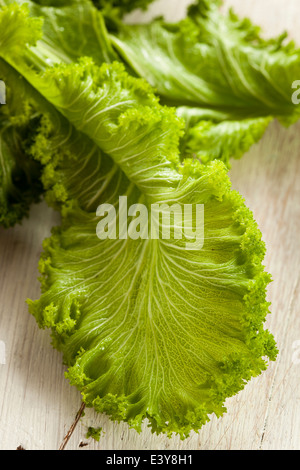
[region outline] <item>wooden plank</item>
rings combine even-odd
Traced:
[[[233,187],[242,193],[259,224],[268,248],[266,264],[274,279],[268,293],[272,306],[272,313],[266,324],[276,336],[280,351],[279,359],[263,374],[249,383],[242,392],[227,401],[228,413],[218,420],[213,418],[198,434],[194,433],[185,441],[152,435],[145,425],[140,435],[123,423],[115,424],[106,417],[88,409],[76,427],[66,448],[87,450],[96,449],[183,449],[298,449],[300,445],[300,395],[299,391],[300,365],[299,282],[300,182],[300,124],[284,130],[278,123],[273,123],[262,140],[240,161],[235,162],[231,171]],[[0,230],[0,340],[5,347],[5,364],[0,363],[0,449],[14,449],[21,445],[28,450],[58,449],[81,406],[80,394],[65,379],[60,354],[51,347],[48,332],[39,330],[33,318],[28,315],[25,299],[39,297],[37,265],[43,239],[49,235],[51,227],[58,222],[58,216],[43,204],[32,208],[31,217],[20,226],[8,231]],[[296,26],[300,8],[298,0],[225,0],[224,9],[232,5],[241,16],[248,16],[263,26],[266,36],[280,34],[284,28],[300,43],[300,30]],[[155,13],[167,13],[169,21],[183,15],[188,2],[184,0],[161,0],[154,4],[147,18]],[[105,433],[99,442],[85,438],[88,426],[102,426]],[[135,13],[129,18],[134,21],[141,17]],[[89,444],[79,448],[81,442]]]

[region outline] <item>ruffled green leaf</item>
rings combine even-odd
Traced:
[[[146,10],[151,2],[154,0],[92,0],[92,2],[96,7],[102,11],[105,10],[113,10],[121,16],[132,11],[136,9]],[[78,0],[32,0],[36,3],[40,5],[45,6],[62,7],[70,5],[70,3],[76,4]],[[88,3],[88,0],[80,0],[81,3]]]
[[[137,76],[143,77],[154,87],[164,103],[178,108],[178,113],[187,119],[187,129],[191,129],[186,138],[187,142],[189,135],[192,140],[188,145],[195,150],[194,143],[201,144],[211,136],[210,146],[212,150],[208,160],[212,159],[215,155],[227,162],[228,156],[233,157],[241,154],[245,147],[245,140],[255,142],[263,135],[264,123],[275,117],[284,125],[290,125],[300,118],[300,108],[292,103],[292,84],[300,75],[300,53],[292,42],[286,43],[286,33],[272,40],[264,40],[261,36],[260,28],[252,24],[249,19],[240,19],[231,11],[226,16],[219,11],[220,2],[200,0],[189,9],[189,17],[175,24],[170,24],[161,19],[156,20],[148,24],[132,25],[118,24],[119,32],[111,36],[114,46],[122,58]],[[230,148],[233,128],[238,129],[233,148]],[[203,115],[205,120],[213,121],[218,125],[212,129],[212,123],[203,124]],[[220,130],[220,142],[216,137]],[[244,134],[249,126],[249,135]],[[222,124],[223,120],[232,122]]]
[[[29,18],[28,13],[28,6],[25,4],[22,5],[10,4],[12,2],[4,2],[0,1],[0,6],[6,5],[0,11],[0,24],[1,28],[0,45],[0,49],[9,54],[10,52],[15,53],[21,50],[21,48],[27,45],[35,45],[36,41],[41,37],[42,33],[41,34],[42,20],[39,18]]]
[[[34,202],[38,202],[43,189],[39,179],[40,177],[40,166],[26,154],[26,146],[29,140],[28,133],[34,129],[35,124],[34,119],[26,125],[26,127],[21,126],[19,127],[13,126],[7,121],[3,121],[0,117],[0,225],[6,228],[10,227],[21,221],[26,216],[28,216],[30,206]]]
[[[39,301],[29,301],[30,310],[41,327],[51,328],[54,346],[62,351],[65,363],[69,366],[68,379],[81,391],[86,404],[118,421],[125,421],[139,431],[144,418],[148,418],[153,432],[177,433],[184,439],[192,429],[197,430],[208,420],[211,412],[219,416],[224,412],[224,400],[243,388],[246,381],[266,368],[266,358],[275,359],[276,353],[275,339],[262,327],[270,306],[264,296],[270,279],[262,265],[265,248],[255,221],[239,195],[231,190],[226,168],[220,161],[204,166],[187,160],[182,167],[178,147],[182,126],[173,110],[160,106],[148,85],[127,75],[119,64],[105,65],[99,68],[88,60],[72,66],[62,66],[51,69],[45,75],[49,99],[73,126],[87,137],[79,140],[86,144],[77,150],[78,134],[68,132],[68,138],[55,134],[55,138],[66,143],[46,164],[44,179],[50,199],[59,201],[63,217],[63,224],[45,244],[41,264],[43,293]],[[96,234],[98,219],[95,211],[99,205],[108,202],[117,208],[116,226],[121,225],[118,207],[120,195],[128,197],[128,207],[141,202],[150,210],[153,204],[205,204],[204,248],[197,250],[186,250],[186,240],[141,238],[111,239],[99,240]]]
[[[257,142],[261,139],[273,118],[263,118],[247,119],[236,121],[227,121],[215,122],[207,120],[203,120],[191,127],[187,127],[187,131],[182,142],[182,146],[184,153],[197,158],[204,164],[215,159],[221,159],[229,167],[231,158],[239,159]]]
[[[102,16],[90,2],[66,2],[63,8],[43,8],[31,2],[0,0],[0,54],[6,61],[0,60],[0,78],[3,82],[6,92],[6,104],[0,104],[1,159],[0,166],[0,223],[6,227],[12,226],[28,214],[31,203],[38,201],[42,190],[40,179],[40,166],[28,153],[28,145],[33,139],[41,118],[39,109],[42,99],[40,95],[36,94],[8,64],[10,58],[15,57],[18,63],[18,56],[29,74],[34,70],[44,70],[49,65],[62,62],[69,63],[77,59],[83,54],[91,54],[96,63],[110,62],[116,56],[109,43]]]
[[[31,48],[29,61],[31,65],[42,70],[47,66],[57,63],[68,63],[76,61],[82,56],[91,56],[96,63],[110,62],[116,59],[116,54],[112,49],[102,14],[88,1],[75,0],[60,2],[44,2],[50,6],[41,6],[29,0],[0,0],[0,23],[4,25],[1,34],[1,41],[7,37],[11,44],[13,37],[21,49],[24,45],[24,37],[27,33],[30,39],[29,45],[36,46]],[[6,43],[2,53],[10,54]],[[15,23],[18,19],[19,24]]]
[[[153,2],[153,0],[93,0],[93,2],[96,7],[109,13],[111,13],[114,11],[120,16],[124,15],[131,12],[136,9],[147,10],[149,4]]]
[[[28,100],[27,91],[24,83],[16,73],[0,59],[0,69],[1,77],[5,84],[7,104],[0,105],[0,225],[6,228],[13,226],[17,223],[21,222],[24,217],[28,216],[29,210],[32,203],[38,202],[43,191],[43,187],[40,180],[41,176],[41,165],[33,159],[29,150],[36,136],[36,127],[39,123],[41,118],[40,114],[36,110],[33,101]],[[14,93],[17,87],[18,93]]]

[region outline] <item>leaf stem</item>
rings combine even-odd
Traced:
[[[75,429],[79,421],[82,416],[83,412],[85,408],[85,404],[83,401],[77,413],[74,421],[70,427],[59,448],[59,450],[65,450],[65,448]]]

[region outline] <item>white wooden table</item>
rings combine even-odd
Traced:
[[[258,378],[253,379],[241,393],[226,402],[228,413],[218,420],[214,418],[198,433],[183,441],[153,435],[146,427],[140,435],[123,424],[114,424],[106,417],[88,409],[78,423],[65,449],[91,450],[96,449],[117,450],[128,449],[171,450],[240,449],[300,449],[300,282],[299,278],[300,252],[300,122],[287,130],[274,123],[261,141],[240,161],[235,162],[231,171],[233,187],[242,193],[258,221],[268,248],[266,265],[274,280],[267,294],[272,304],[272,313],[266,324],[275,336],[280,350],[279,358]],[[7,231],[0,229],[0,449],[14,450],[19,446],[29,450],[54,450],[59,448],[81,405],[80,393],[66,381],[60,354],[50,346],[49,332],[39,330],[25,303],[26,298],[38,299],[40,291],[37,267],[43,239],[49,235],[51,227],[59,222],[59,217],[43,204],[32,207],[30,220],[26,220],[23,225]],[[224,9],[232,5],[239,14],[250,17],[264,28],[266,35],[276,35],[286,29],[300,46],[300,0],[225,0]],[[160,0],[153,5],[149,14],[166,13],[168,20],[181,18],[189,1],[183,0]],[[101,427],[105,433],[99,442],[85,438],[88,426]],[[139,14],[135,13],[130,18],[139,20]]]

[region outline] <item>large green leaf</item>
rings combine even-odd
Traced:
[[[205,155],[206,161],[218,157],[227,162],[228,156],[235,157],[248,150],[253,142],[259,140],[271,119],[278,118],[283,125],[290,125],[300,118],[300,109],[291,102],[292,84],[300,75],[300,53],[291,42],[286,45],[285,34],[267,41],[262,39],[260,29],[247,19],[241,20],[231,11],[227,14],[222,14],[219,10],[220,1],[199,0],[189,11],[189,17],[175,24],[166,23],[162,18],[147,24],[128,25],[117,23],[119,32],[111,35],[112,42],[122,58],[138,76],[143,77],[154,87],[164,103],[178,107],[178,113],[186,118],[188,133],[185,140],[188,153],[197,154],[205,139],[212,152]],[[232,133],[236,142],[231,146]],[[220,141],[216,138],[220,131]],[[228,121],[223,126],[222,121]]]
[[[62,8],[41,7],[32,2],[15,2],[11,0],[0,0],[0,17],[1,33],[0,46],[2,55],[6,57],[23,56],[24,63],[37,70],[43,70],[48,66],[54,63],[70,63],[78,59],[81,55],[90,54],[96,63],[110,62],[116,57],[109,43],[102,16],[88,1],[82,2],[75,0]],[[27,148],[33,138],[40,121],[40,117],[37,109],[40,103],[40,97],[36,94],[32,97],[32,92],[3,59],[0,63],[0,78],[3,82],[7,93],[7,104],[0,104],[0,224],[9,227],[22,220],[28,214],[31,203],[38,201],[42,190],[40,179],[40,165],[27,154]],[[29,57],[26,58],[27,45],[31,46]],[[34,101],[34,105],[29,104],[29,98]]]
[[[8,54],[13,42],[20,48],[25,44],[31,45],[36,57],[33,65],[33,54],[30,58],[30,64],[42,69],[46,66],[61,62],[68,63],[76,61],[82,56],[91,56],[96,63],[110,62],[117,57],[110,43],[102,15],[89,0],[76,0],[61,2],[61,6],[41,6],[29,0],[0,0],[0,5],[2,9],[3,23],[10,24],[10,28],[6,27],[8,34],[3,45],[3,53]],[[30,13],[30,27],[26,27],[24,17]],[[19,38],[21,33],[25,38]]]

